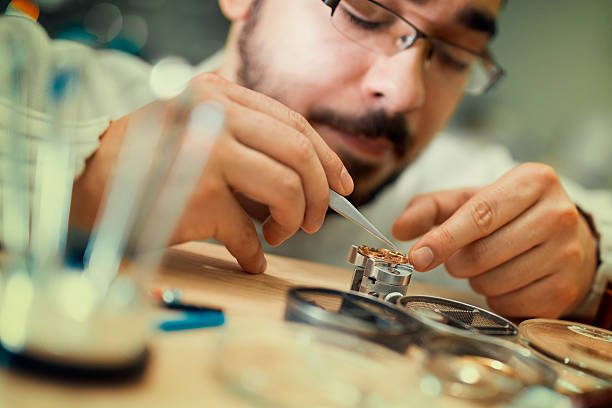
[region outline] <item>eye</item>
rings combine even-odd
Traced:
[[[457,72],[463,72],[467,70],[471,64],[471,60],[467,61],[464,59],[460,59],[447,50],[443,48],[439,47],[432,47],[432,58],[436,58],[445,66]]]
[[[396,45],[398,49],[403,50],[409,47],[415,42],[416,38],[416,34],[412,34],[410,35],[405,35],[398,37],[396,41]]]
[[[348,19],[350,23],[362,29],[369,31],[379,31],[385,29],[388,25],[388,23],[383,21],[382,22],[374,21],[367,20],[357,16],[349,11],[345,8],[342,8],[342,11]]]

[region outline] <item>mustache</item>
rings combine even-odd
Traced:
[[[307,119],[312,123],[317,123],[330,126],[343,132],[357,135],[361,135],[373,139],[384,138],[390,141],[394,147],[394,152],[398,157],[402,157],[412,145],[413,138],[410,132],[409,126],[403,114],[397,114],[389,115],[383,110],[378,110],[367,112],[362,115],[345,115],[326,108],[320,108],[314,110],[307,115]]]

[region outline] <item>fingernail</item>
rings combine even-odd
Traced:
[[[341,180],[344,191],[345,194],[349,194],[353,190],[354,186],[354,182],[353,182],[352,178],[345,167],[344,166],[341,172]]]
[[[429,247],[422,247],[417,250],[413,253],[411,257],[411,261],[415,269],[419,271],[423,271],[427,269],[428,266],[432,263],[434,259],[434,255],[432,251]]]

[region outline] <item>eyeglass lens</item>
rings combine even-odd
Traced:
[[[393,55],[410,47],[419,39],[419,33],[416,28],[384,6],[384,0],[377,3],[367,0],[343,0],[339,4],[332,16],[332,23],[339,32],[352,41],[371,51],[386,55]],[[462,48],[441,40],[433,38],[426,38],[430,42],[428,50],[428,69],[435,70],[448,80],[460,81],[465,84],[466,93],[480,94],[491,85],[493,73],[487,67],[488,62],[476,54]]]

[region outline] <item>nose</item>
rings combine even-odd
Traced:
[[[368,106],[377,109],[383,109],[388,112],[410,112],[422,106],[425,100],[426,90],[425,92],[426,56],[427,51],[424,40],[403,51],[391,56],[380,55],[374,59],[362,80],[361,92]]]

